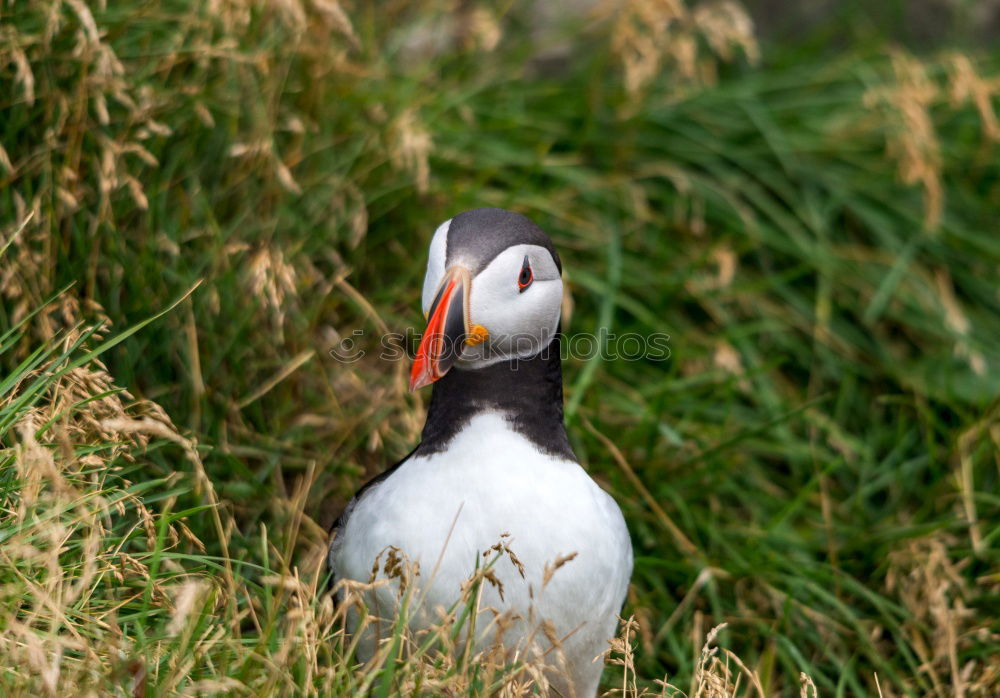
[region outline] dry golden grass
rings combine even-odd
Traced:
[[[344,599],[335,607],[322,589],[325,535],[304,512],[309,476],[282,507],[293,513],[284,550],[271,550],[272,567],[254,583],[232,571],[235,561],[224,560],[216,575],[195,562],[205,547],[181,519],[167,518],[177,502],[180,473],[172,472],[148,490],[128,480],[129,464],[144,460],[152,439],[172,443],[202,473],[196,446],[180,435],[162,409],[119,388],[97,358],[65,371],[71,359],[62,358],[23,375],[19,385],[52,375],[40,403],[19,413],[17,445],[0,452],[0,462],[12,459],[16,478],[8,484],[0,517],[6,536],[0,555],[6,567],[0,665],[14,668],[2,679],[10,695],[103,695],[113,686],[183,695],[225,692],[265,696],[292,690],[319,695],[347,690],[364,692],[385,679],[388,666],[395,692],[443,695],[491,694],[516,697],[547,690],[551,676],[545,669],[560,641],[540,625],[545,642],[512,656],[497,645],[474,651],[469,638],[495,630],[499,639],[512,619],[494,611],[488,626],[455,631],[482,613],[481,588],[500,584],[490,569],[501,555],[520,566],[514,550],[504,539],[484,554],[492,557],[469,579],[455,608],[437,610],[439,621],[433,627],[413,631],[394,617],[378,619],[365,607],[366,592],[389,581],[374,578],[377,570],[398,583],[403,620],[416,610],[413,581],[420,575],[398,550],[388,550],[366,583],[341,581],[337,589]],[[985,696],[1000,678],[1000,667],[988,658],[957,665],[960,648],[974,634],[991,633],[965,604],[969,582],[945,551],[956,542],[944,534],[910,541],[890,556],[886,590],[899,596],[913,618],[903,629],[940,694]],[[767,694],[757,673],[732,652],[713,644],[724,625],[711,629],[704,638],[692,682],[686,692],[662,678],[656,691],[638,682],[635,660],[641,624],[632,616],[609,646],[608,659],[622,677],[607,696],[687,695],[708,698]],[[192,490],[220,516],[217,530],[227,537],[238,526],[227,509],[219,506],[208,480],[193,482]],[[366,663],[352,659],[365,628],[376,628],[380,647]],[[246,679],[207,672],[218,655],[230,666],[255,665]],[[149,615],[146,637],[135,637],[135,622],[121,623],[120,616],[141,609]],[[171,493],[151,510],[143,497],[160,489]],[[345,631],[350,613],[362,618],[361,631],[352,637]],[[801,675],[801,696],[819,695],[809,676]],[[57,337],[64,348],[80,338],[73,328]],[[545,571],[546,581],[573,558],[567,555]],[[9,407],[24,391],[17,385],[0,406]],[[270,633],[275,634],[265,647],[245,640]],[[995,577],[980,581],[1000,593]],[[695,639],[702,636],[701,620],[691,629]],[[211,677],[190,680],[192,673]]]
[[[598,7],[597,20],[611,22],[611,48],[620,62],[626,91],[636,105],[656,78],[667,72],[672,76],[671,85],[677,91],[676,98],[691,88],[716,84],[718,63],[735,61],[738,52],[752,64],[759,59],[759,50],[750,16],[740,4],[727,1],[699,3],[692,6],[680,0],[606,0]]]
[[[931,74],[938,69],[897,48],[890,53],[896,84],[870,89],[864,96],[864,106],[880,109],[882,116],[876,127],[885,131],[887,156],[898,163],[899,176],[906,183],[920,185],[924,194],[924,227],[932,232],[939,227],[944,205],[944,195],[941,177],[942,167],[939,138],[935,126],[934,108],[946,105],[957,109],[972,101],[980,115],[983,140],[988,143],[1000,140],[1000,134],[991,102],[1000,92],[1000,80],[985,77],[979,74],[968,56],[953,53],[945,57],[946,72],[939,78]]]
[[[326,535],[303,511],[311,480],[308,476],[289,500],[276,504],[292,513],[283,551],[271,547],[264,556],[272,562],[254,581],[233,571],[239,562],[223,558],[205,570],[204,544],[173,511],[189,489],[217,514],[219,535],[228,536],[238,527],[228,508],[220,506],[210,483],[199,479],[184,488],[178,470],[154,482],[132,482],[131,475],[155,444],[171,444],[202,473],[197,446],[179,434],[167,415],[152,401],[138,401],[117,385],[96,357],[79,364],[71,353],[25,374],[0,405],[9,409],[38,380],[48,381],[36,406],[18,412],[17,444],[0,452],[0,462],[12,461],[15,476],[5,485],[0,527],[6,534],[0,556],[6,569],[0,590],[6,611],[0,618],[0,665],[9,667],[0,681],[7,695],[197,695],[362,694],[388,681],[398,694],[523,696],[549,693],[553,665],[559,667],[561,639],[544,622],[537,626],[538,636],[514,653],[501,647],[504,634],[516,618],[482,606],[482,589],[487,585],[503,590],[491,567],[502,557],[524,569],[506,538],[484,553],[484,564],[469,578],[455,607],[434,609],[438,620],[428,628],[411,629],[404,621],[417,611],[419,571],[396,549],[384,551],[367,582],[340,581],[336,606],[323,588]],[[728,650],[723,661],[712,644],[720,627],[706,637],[691,695],[704,697],[739,696],[741,679],[759,687],[757,676]],[[636,621],[632,617],[609,647],[610,665],[621,667],[621,687],[607,694],[629,696],[676,695],[678,690],[664,680],[655,692],[636,683]],[[397,581],[399,614],[379,619],[365,604],[372,588]],[[355,659],[356,644],[373,631],[379,639],[374,655],[364,663]],[[81,340],[77,322],[56,337],[64,349]],[[546,585],[575,555],[555,559],[543,574]],[[484,649],[474,649],[474,638],[492,635],[496,641]],[[347,634],[348,618],[361,618],[356,634]]]
[[[0,344],[0,495],[0,690],[5,695],[330,695],[384,686],[386,692],[526,694],[547,681],[536,655],[477,654],[453,640],[454,612],[429,631],[390,636],[371,662],[356,662],[343,623],[365,588],[344,586],[350,602],[336,609],[321,592],[327,522],[360,482],[412,447],[422,426],[423,398],[406,394],[405,362],[380,363],[375,342],[355,365],[336,364],[324,354],[360,326],[376,337],[417,319],[415,255],[434,225],[464,206],[511,205],[545,222],[566,254],[573,326],[671,333],[681,344],[671,366],[567,364],[575,447],[625,506],[641,558],[621,632],[609,650],[608,695],[773,696],[850,694],[991,696],[999,682],[995,489],[1000,436],[996,386],[995,192],[998,81],[993,60],[953,52],[921,58],[896,48],[886,60],[853,58],[832,78],[825,59],[795,71],[751,70],[761,55],[747,14],[736,3],[639,0],[607,3],[573,48],[571,67],[551,79],[533,66],[518,12],[474,2],[388,2],[377,17],[355,2],[223,0],[135,5],[59,0],[3,6],[0,32],[0,333],[42,309]],[[166,317],[108,354],[72,364],[120,329],[152,315],[203,278],[200,288]],[[468,585],[465,603],[493,580],[485,567]],[[725,73],[747,70],[738,91]]]

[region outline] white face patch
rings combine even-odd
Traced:
[[[428,314],[436,293],[443,277],[445,270],[447,236],[451,223],[451,218],[443,223],[436,229],[430,245],[428,261],[422,294],[422,308],[424,315]]]
[[[478,368],[512,358],[527,358],[537,354],[551,342],[559,323],[563,290],[561,275],[550,252],[539,245],[522,244],[510,247],[500,253],[472,279],[469,301],[469,321],[471,325],[481,325],[489,331],[489,338],[483,344],[465,347],[455,367]],[[450,219],[437,228],[430,244],[427,267],[422,292],[422,309],[426,317],[446,273],[448,234],[452,223]],[[526,255],[533,277],[531,284],[521,292],[518,281]],[[475,260],[466,260],[459,257],[452,262],[467,268],[475,266]]]
[[[560,273],[549,251],[537,245],[522,244],[510,247],[495,257],[471,282],[470,307],[470,323],[484,326],[489,332],[489,339],[483,344],[473,347],[466,347],[457,365],[472,368],[484,366],[511,358],[526,358],[538,354],[551,340],[557,329],[560,317],[562,294],[562,282]],[[517,281],[526,255],[532,271],[533,282],[521,292]]]

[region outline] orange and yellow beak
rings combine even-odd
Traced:
[[[460,355],[466,343],[473,344],[482,341],[473,330],[484,330],[480,327],[470,328],[468,304],[470,285],[469,271],[461,267],[452,267],[447,273],[439,291],[429,310],[427,327],[419,345],[415,361],[412,368],[409,386],[411,392],[438,380],[451,368]]]

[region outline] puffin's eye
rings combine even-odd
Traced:
[[[524,292],[531,284],[533,280],[533,274],[527,254],[524,258],[521,270],[518,277],[518,284],[519,292]]]

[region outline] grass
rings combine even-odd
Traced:
[[[564,258],[570,292],[564,330],[671,335],[669,361],[571,360],[565,366],[570,434],[577,456],[623,505],[636,551],[636,571],[606,688],[615,692],[703,695],[855,695],[990,695],[1000,680],[999,296],[998,56],[950,53],[919,57],[885,46],[836,53],[758,46],[734,4],[696,11],[634,0],[581,29],[537,36],[527,5],[422,3],[170,2],[14,4],[0,14],[0,571],[0,686],[5,694],[257,695],[483,693],[502,684],[514,695],[542,680],[530,659],[517,666],[483,660],[485,679],[448,636],[410,637],[401,627],[372,663],[357,663],[340,616],[320,593],[325,527],[360,483],[409,451],[418,438],[426,395],[405,393],[406,363],[378,361],[378,334],[418,326],[423,251],[436,225],[460,210],[488,204],[522,210],[552,234]],[[348,336],[369,352],[359,362],[339,363],[327,353]]]

